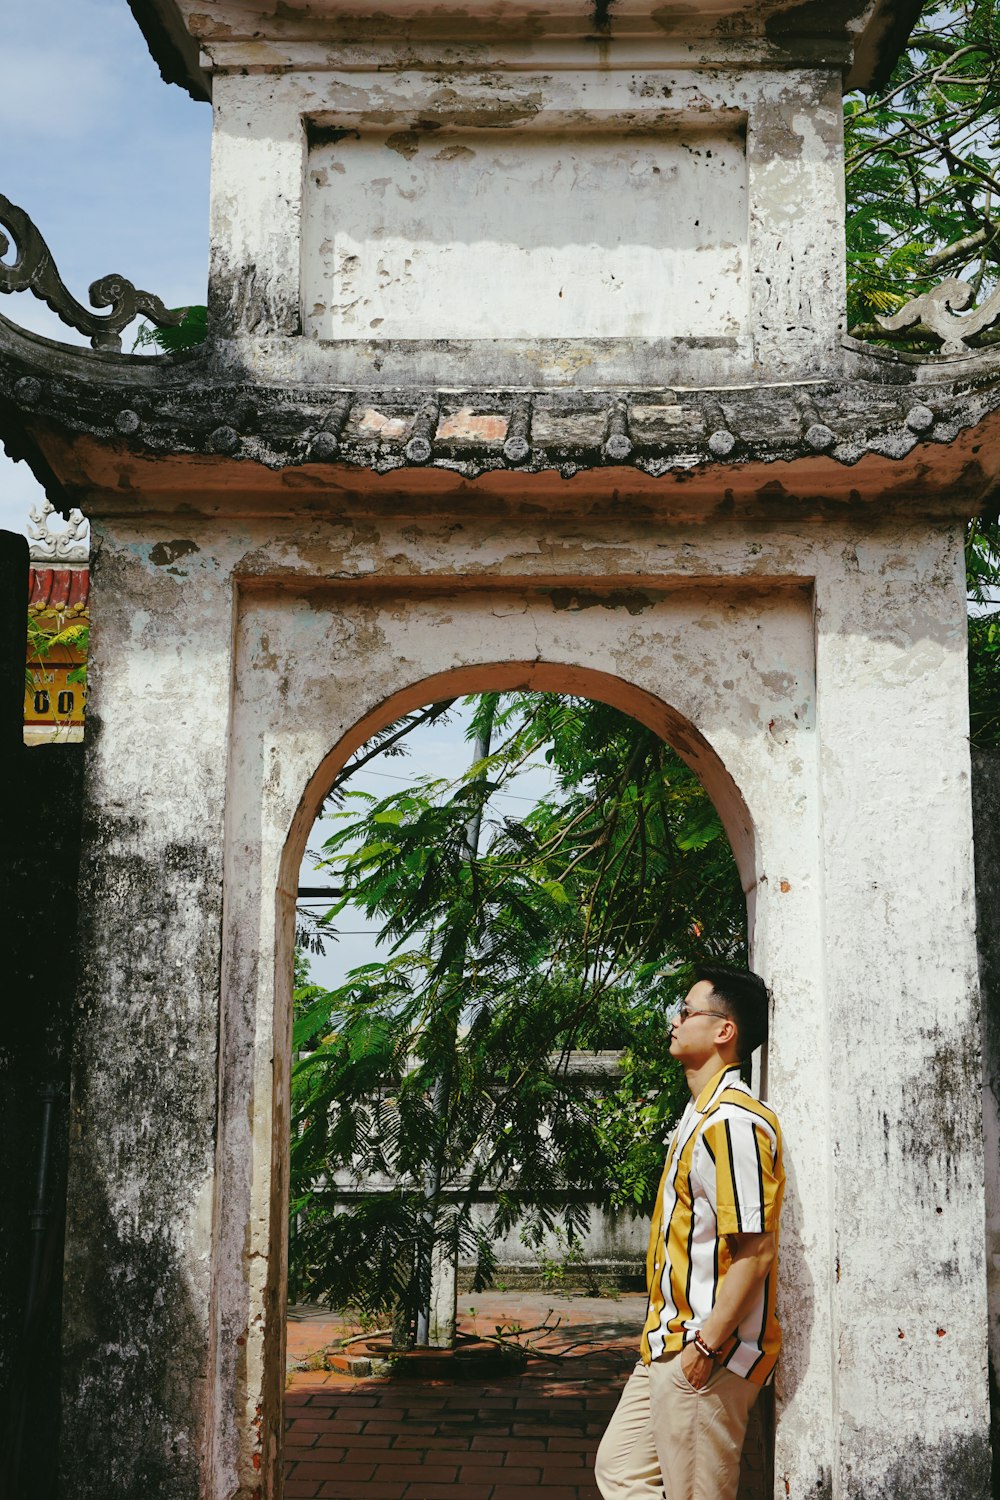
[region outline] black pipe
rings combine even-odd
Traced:
[[[20,1373],[14,1388],[7,1448],[7,1465],[4,1492],[12,1500],[20,1500],[24,1443],[29,1403],[33,1393],[27,1373],[30,1366],[33,1336],[44,1307],[44,1294],[50,1268],[47,1243],[53,1212],[49,1191],[53,1113],[62,1091],[57,1083],[47,1080],[38,1091],[43,1107],[34,1206],[28,1211],[30,1240],[28,1277],[20,1353],[14,1370]]]

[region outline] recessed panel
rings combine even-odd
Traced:
[[[744,138],[740,126],[727,122],[633,135],[609,131],[478,129],[327,130],[310,147],[306,187],[302,279],[305,332],[326,340],[451,339],[739,338],[747,330],[747,195]]]

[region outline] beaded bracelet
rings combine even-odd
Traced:
[[[712,1360],[716,1358],[721,1350],[710,1348],[702,1336],[700,1331],[697,1331],[694,1336],[694,1344],[696,1349],[704,1356]]]

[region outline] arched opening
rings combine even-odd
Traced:
[[[278,898],[275,1034],[288,1043],[276,1052],[276,1075],[280,1080],[275,1099],[276,1138],[282,1142],[283,1179],[287,1170],[289,1088],[292,945],[299,866],[306,840],[331,784],[374,733],[430,702],[474,692],[502,693],[523,690],[585,698],[607,704],[634,719],[672,747],[699,778],[717,810],[737,862],[752,921],[756,866],[752,823],[740,793],[710,745],[684,717],[648,693],[606,673],[534,663],[530,665],[481,666],[442,673],[399,691],[365,716],[332,749],[310,779],[294,819],[283,853]],[[364,1478],[350,1470],[359,1500],[366,1494]]]

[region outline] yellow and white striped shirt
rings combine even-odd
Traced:
[[[777,1232],[784,1185],[780,1126],[773,1111],[754,1098],[733,1065],[714,1077],[697,1098],[690,1101],[670,1142],[652,1223],[647,1263],[648,1309],[641,1342],[643,1364],[682,1348],[704,1324],[715,1302],[719,1286],[732,1260],[724,1236],[728,1234]],[[776,1258],[757,1298],[722,1351],[721,1362],[733,1372],[761,1386],[769,1380],[780,1350],[781,1336],[775,1312]]]

